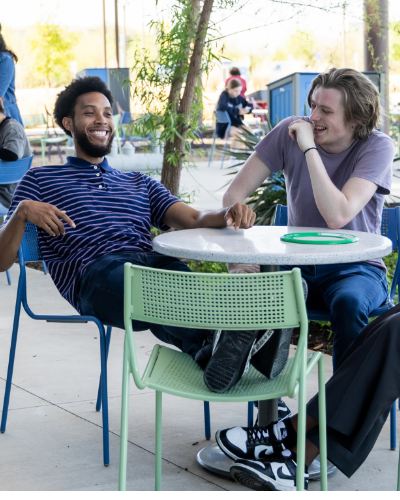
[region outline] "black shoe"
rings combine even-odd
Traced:
[[[204,382],[211,391],[218,393],[224,393],[237,383],[248,370],[250,364],[251,352],[253,346],[256,341],[258,330],[253,331],[217,331],[214,338],[213,354],[204,372]]]
[[[229,457],[235,460],[240,459],[256,460],[267,457],[273,453],[284,450],[285,448],[281,441],[287,436],[286,425],[282,422],[274,422],[264,427],[237,427],[216,431],[216,441],[222,451]]]
[[[275,330],[268,330],[260,335],[253,349],[251,363],[258,371],[270,379],[276,378],[284,368],[287,362],[289,355],[290,342],[293,330],[294,329],[279,329]]]
[[[194,359],[201,369],[204,371],[212,355],[213,345],[212,343],[208,343],[210,344],[205,344],[196,354]]]
[[[230,468],[230,475],[239,483],[251,489],[258,491],[266,491],[270,490],[277,491],[296,491],[296,477],[297,465],[295,455],[289,450],[283,450],[285,451],[272,455],[264,460],[254,461],[242,459],[236,461]],[[306,467],[304,478],[304,490],[308,489],[309,474]]]

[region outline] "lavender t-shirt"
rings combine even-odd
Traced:
[[[350,177],[355,177],[369,180],[378,186],[374,195],[358,214],[343,228],[347,229],[380,234],[381,219],[385,195],[390,194],[392,175],[392,166],[394,155],[394,145],[391,139],[385,134],[375,130],[367,139],[354,141],[350,148],[341,153],[335,154],[328,154],[318,145],[317,149],[328,174],[334,185],[341,190]],[[260,158],[271,171],[275,173],[283,169],[286,183],[288,207],[288,225],[292,226],[315,227],[327,228],[327,224],[318,209],[314,198],[311,181],[305,156],[296,142],[291,139],[288,132],[288,127],[294,120],[302,118],[309,122],[309,119],[301,117],[290,117],[283,120],[256,146],[255,150]],[[381,259],[367,261],[381,268],[386,269]]]

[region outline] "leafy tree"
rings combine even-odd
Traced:
[[[306,33],[299,30],[296,30],[291,36],[283,47],[277,50],[273,56],[273,60],[278,61],[286,60],[288,55],[292,55],[296,59],[302,60],[308,64],[306,65],[313,66],[315,63],[315,58],[317,51],[318,53],[317,45],[314,34],[310,33]]]
[[[69,32],[58,25],[49,21],[41,22],[36,24],[34,31],[28,38],[27,43],[33,55],[33,65],[34,71],[40,83],[45,84],[49,87],[56,87],[68,83],[71,77],[70,70],[70,63],[73,59],[73,49],[77,42],[79,37],[77,34]]]

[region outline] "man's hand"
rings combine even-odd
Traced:
[[[253,226],[255,221],[256,215],[247,205],[240,203],[236,203],[230,207],[226,209],[225,216],[226,226],[234,226],[236,230],[241,229],[245,229],[249,228]]]
[[[28,221],[45,230],[51,236],[65,235],[65,228],[62,221],[65,221],[70,227],[75,228],[74,222],[66,215],[66,211],[62,211],[53,205],[47,203],[28,200],[23,200],[18,206],[15,213],[21,222],[26,222]]]
[[[314,136],[314,129],[313,124],[301,119],[292,122],[289,126],[289,134],[293,141],[297,141],[300,148],[303,152],[310,148],[315,147]]]

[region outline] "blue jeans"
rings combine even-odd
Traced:
[[[123,315],[124,273],[124,264],[128,262],[138,265],[155,268],[190,272],[189,268],[181,261],[172,257],[154,253],[128,252],[106,254],[88,266],[78,283],[77,291],[80,313],[84,315],[92,315],[105,323],[125,330]],[[193,357],[203,345],[211,331],[207,330],[185,328],[152,324],[140,321],[132,321],[132,326],[134,331],[150,330],[160,341],[173,345]]]
[[[281,270],[289,270],[295,267],[299,267],[303,277],[308,285],[307,310],[329,310],[329,319],[333,336],[333,369],[335,370],[341,358],[356,338],[364,326],[368,324],[369,313],[383,304],[388,298],[388,286],[385,273],[377,267],[363,262],[346,264],[315,265],[303,266],[281,266]]]

